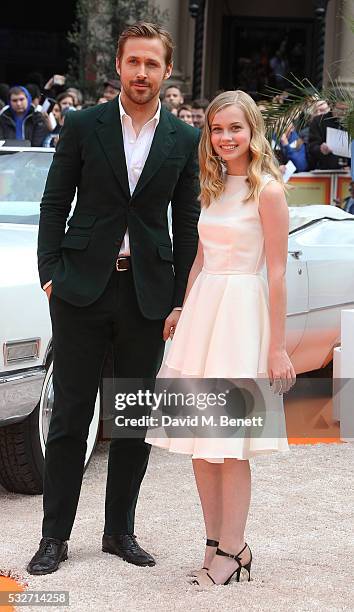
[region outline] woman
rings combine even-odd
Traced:
[[[202,209],[198,226],[200,240],[196,257],[191,269],[182,311],[167,358],[160,375],[164,377],[233,378],[270,378],[276,391],[286,392],[295,381],[295,373],[285,347],[286,288],[285,284],[288,232],[288,210],[281,175],[269,144],[266,139],[262,116],[254,101],[243,91],[230,91],[219,94],[208,107],[199,150]],[[267,409],[275,411],[283,437],[265,438],[181,438],[161,439],[148,436],[146,440],[153,445],[192,455],[195,476],[204,516],[207,541],[203,569],[194,573],[193,583],[200,585],[229,584],[231,580],[250,579],[252,554],[243,537],[249,508],[251,487],[249,459],[258,454],[288,450],[281,397],[272,393],[272,403]],[[267,265],[268,286],[261,273],[265,260]]]
[[[177,115],[181,120],[192,126],[194,125],[193,123],[192,112],[192,108],[190,105],[184,104],[178,108]]]

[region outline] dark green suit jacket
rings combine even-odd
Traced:
[[[199,131],[180,121],[163,107],[148,158],[132,197],[129,190],[118,99],[105,104],[67,115],[48,176],[41,204],[38,244],[38,262],[41,285],[52,279],[54,294],[76,306],[87,306],[99,298],[108,283],[127,227],[129,232],[132,268],[138,302],[142,313],[147,319],[163,319],[173,307],[182,305],[188,276],[197,249],[197,224],[200,208],[198,201],[199,188],[197,154]],[[173,250],[168,230],[167,210],[170,200],[172,205]],[[65,227],[77,187],[77,203],[65,234]]]

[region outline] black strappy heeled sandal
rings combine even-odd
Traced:
[[[248,545],[247,542],[244,547],[235,555],[230,554],[218,548],[217,547],[216,555],[227,557],[233,560],[237,561],[238,565],[237,569],[231,574],[223,584],[224,585],[228,585],[233,579],[237,582],[250,581],[250,573],[252,561],[252,553],[250,548],[248,546],[250,553],[250,559],[248,563],[242,566],[240,554],[245,550]],[[199,586],[211,586],[216,585],[216,583],[212,576],[207,572],[203,572],[202,574],[200,573],[196,579],[191,583]]]
[[[197,570],[193,570],[187,575],[190,577],[195,578],[193,577],[198,577],[200,573],[204,573],[208,571],[209,568],[205,566],[204,565],[201,569]],[[206,546],[218,548],[219,542],[215,540],[207,539],[206,542]]]

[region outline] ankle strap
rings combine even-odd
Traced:
[[[246,549],[247,545],[247,542],[244,547],[235,555],[227,553],[219,548],[217,548],[216,555],[218,555],[230,558],[236,561],[241,565],[241,558],[238,556]]]
[[[219,543],[219,542],[215,540],[207,539],[206,542],[206,546],[214,547],[218,547]]]

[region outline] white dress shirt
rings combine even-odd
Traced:
[[[130,193],[132,195],[138,182],[149,154],[155,131],[160,119],[161,103],[159,99],[157,110],[155,114],[142,128],[137,136],[133,127],[132,119],[126,112],[123,107],[121,100],[121,96],[119,96],[119,106],[122,128],[123,140],[127,170]],[[119,256],[130,256],[129,235],[127,230],[120,248]]]

